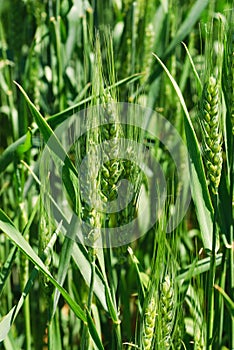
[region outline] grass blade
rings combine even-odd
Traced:
[[[8,313],[8,314],[4,316],[0,322],[0,343],[5,339],[10,330],[12,324],[12,320],[15,310],[16,306],[14,306]]]
[[[214,288],[218,290],[219,292],[223,297],[226,305],[229,311],[232,318],[234,318],[234,302],[228,295],[220,286],[216,285],[214,285]]]
[[[185,49],[189,59],[192,69],[193,72],[197,82],[198,87],[201,93],[202,89],[202,84],[196,68],[190,53],[188,48],[184,42],[182,42],[183,45]]]
[[[88,326],[89,331],[96,345],[99,350],[104,350],[104,348],[101,340],[98,334],[92,318],[87,308],[86,310],[86,314]]]
[[[10,240],[14,242],[18,247],[29,259],[50,281],[60,292],[71,308],[74,312],[76,316],[85,322],[86,321],[86,317],[84,312],[78,304],[73,300],[62,286],[56,281],[42,261],[36,254],[32,248],[29,244],[23,237],[20,232],[16,229],[14,225],[4,212],[0,208],[0,227],[3,232],[8,236]]]
[[[190,279],[195,276],[203,273],[209,271],[210,265],[210,257],[206,257],[208,258],[205,258],[196,262],[195,264],[191,264],[186,267],[187,268],[182,271],[179,271],[179,273],[176,278],[178,280],[183,280]],[[216,255],[216,265],[217,266],[221,265],[222,261],[222,253]]]
[[[72,251],[72,247],[74,243],[74,241],[66,237],[65,238],[61,251],[60,255],[58,273],[57,279],[61,286],[64,282],[68,271]],[[54,295],[54,298],[52,314],[51,319],[55,314],[60,295],[59,291],[57,288]]]
[[[76,193],[73,182],[78,176],[77,172],[73,164],[70,160],[62,145],[47,122],[46,121],[36,107],[32,102],[22,87],[16,82],[15,83],[20,90],[23,95],[31,113],[35,120],[39,128],[39,129],[43,136],[44,140],[48,144],[51,149],[64,163],[63,172],[63,176],[62,176],[65,187],[66,188],[72,202],[74,203],[75,199],[77,198]],[[77,203],[75,203],[74,207],[77,208]]]

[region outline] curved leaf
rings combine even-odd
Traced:
[[[13,242],[18,246],[18,247],[32,262],[50,281],[60,292],[71,308],[74,311],[75,315],[83,321],[86,322],[86,316],[84,312],[78,304],[74,301],[63,287],[56,281],[42,261],[37,255],[29,244],[24,238],[4,212],[0,208],[0,228],[9,238]]]

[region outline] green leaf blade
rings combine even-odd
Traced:
[[[74,312],[76,316],[86,323],[86,317],[84,312],[80,306],[73,300],[62,286],[56,281],[40,258],[38,257],[32,248],[29,244],[15,227],[14,225],[4,212],[0,208],[0,229],[8,236],[10,240],[14,242],[18,247],[32,262],[50,281],[60,292],[71,308]]]

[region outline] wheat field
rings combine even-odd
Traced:
[[[234,55],[234,2],[222,0],[102,0],[1,0],[0,8],[0,350],[119,350],[123,349],[158,350],[234,350]]]

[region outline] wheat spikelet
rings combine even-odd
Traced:
[[[161,343],[162,349],[169,349],[171,345],[172,337],[173,322],[174,316],[173,318],[174,309],[173,311],[174,303],[174,295],[173,286],[169,275],[166,275],[162,284],[161,291],[160,304],[159,302],[160,308],[161,325],[162,339]]]
[[[112,97],[109,94],[105,96],[104,112],[103,119],[104,125],[101,126],[100,131],[101,135],[100,136],[101,140],[106,146],[104,157],[106,156],[107,161],[103,164],[100,173],[101,182],[100,183],[100,192],[105,201],[110,201],[116,199],[117,193],[117,184],[120,178],[123,171],[123,164],[122,160],[118,159],[119,147],[119,140],[123,135],[123,131],[121,126],[118,122],[118,111],[115,110],[114,105],[110,105],[113,101]],[[114,123],[109,123],[110,118],[116,122]],[[109,143],[110,139],[114,142]]]
[[[203,143],[204,153],[206,160],[207,175],[209,180],[212,192],[216,195],[220,181],[222,165],[222,135],[220,129],[220,121],[219,104],[220,98],[218,86],[216,79],[212,75],[204,86],[203,91],[202,106],[201,121],[203,136]]]
[[[145,310],[143,323],[142,338],[142,348],[145,350],[150,350],[152,349],[154,334],[155,325],[156,313],[156,301],[154,296],[151,296],[151,297]]]
[[[110,114],[116,122],[117,123],[105,124],[101,128],[101,137],[103,144],[107,141],[112,141],[107,148],[106,154],[107,160],[110,155],[113,158],[103,164],[100,171],[100,192],[101,196],[105,201],[110,202],[118,199],[119,205],[114,213],[107,214],[105,217],[105,227],[113,228],[116,227],[120,227],[129,223],[137,216],[137,201],[140,190],[140,187],[142,176],[138,166],[135,151],[126,141],[127,137],[126,131],[118,122],[119,121],[118,110],[116,110],[115,103],[111,109],[111,104],[106,107],[105,109],[108,121]],[[126,240],[128,232],[121,230],[121,234],[117,235],[117,245],[120,246],[126,245]],[[127,181],[127,184],[123,191],[118,191],[122,180]],[[126,246],[120,249],[118,258],[121,262],[121,258],[126,250]],[[134,133],[134,139],[138,137],[138,132]],[[121,150],[124,150],[124,159]],[[128,130],[132,126],[126,126]],[[110,96],[108,100],[112,101]]]
[[[124,140],[126,139],[128,126],[123,127],[120,123],[119,112],[116,96],[114,91],[108,92],[104,89],[104,82],[100,44],[97,40],[96,47],[96,63],[94,66],[93,83],[94,95],[98,96],[95,102],[98,106],[93,113],[88,114],[87,121],[87,126],[88,132],[80,138],[77,152],[78,168],[85,156],[88,160],[88,166],[84,174],[81,175],[87,185],[80,194],[81,208],[81,217],[84,224],[82,230],[86,242],[90,244],[95,238],[95,228],[111,228],[118,227],[132,220],[136,215],[136,205],[140,181],[139,170],[135,164],[128,159],[134,159],[134,150],[129,147],[125,150]],[[120,182],[123,179],[129,181],[134,185],[133,198],[130,203],[126,203],[126,193],[122,193],[122,199],[118,191]],[[120,208],[116,207],[116,212],[109,212],[105,210],[105,203],[108,204],[118,199],[116,205],[120,204]],[[89,203],[98,203],[104,209],[101,211],[94,205],[92,208],[85,200],[84,194],[90,199]],[[123,233],[116,238],[119,241],[117,245],[123,245],[126,240]],[[108,80],[114,85],[114,71],[110,68]],[[96,160],[95,149],[96,145],[98,148],[98,160]],[[121,153],[121,147],[126,154],[126,160]],[[110,60],[113,56],[112,52],[108,52],[108,56]],[[108,50],[112,51],[112,46],[110,43]],[[114,63],[110,62],[111,67],[114,67]],[[98,125],[98,127],[91,128],[94,125]],[[138,137],[137,133],[132,136]],[[106,38],[108,44],[110,39]]]

